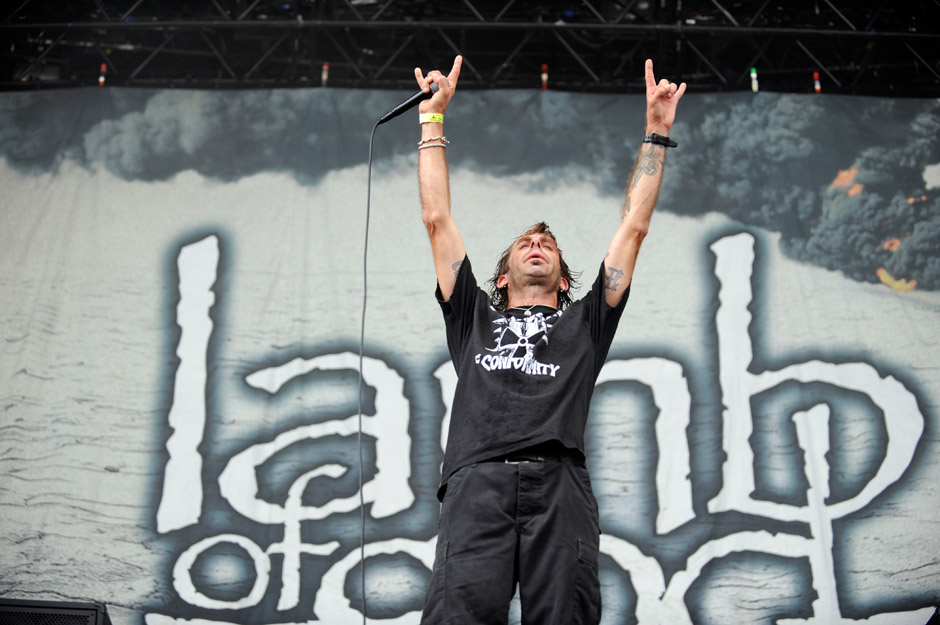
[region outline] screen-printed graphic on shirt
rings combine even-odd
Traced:
[[[538,362],[535,357],[535,346],[548,344],[548,331],[563,313],[558,311],[547,317],[541,312],[522,317],[500,315],[492,320],[495,343],[495,347],[486,349],[490,354],[477,354],[475,360],[478,365],[489,371],[507,369],[516,369],[530,375],[548,375],[554,378],[560,366],[555,364]]]

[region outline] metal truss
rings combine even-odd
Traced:
[[[752,89],[751,68],[755,68],[760,89],[781,92],[813,92],[817,81],[823,92],[910,97],[940,97],[940,0],[807,0],[790,2],[711,0],[278,0],[193,0],[189,3],[153,0],[19,0],[0,15],[0,89],[12,90],[104,84],[110,86],[208,88],[328,87],[413,89],[413,67],[447,68],[456,53],[465,55],[461,89],[520,88],[615,92],[642,90],[642,61],[653,57],[659,74],[687,82],[694,91],[731,91]]]

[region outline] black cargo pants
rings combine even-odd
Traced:
[[[547,625],[598,624],[601,612],[598,567],[599,528],[597,506],[586,469],[578,463],[563,459],[545,462],[483,462],[459,469],[448,481],[441,510],[435,562],[421,621],[422,625],[502,625],[508,622],[509,604],[519,583],[523,625]]]

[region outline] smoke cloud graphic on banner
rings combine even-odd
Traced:
[[[933,255],[940,241],[940,101],[758,93],[688,96],[673,134],[682,147],[670,156],[658,210],[691,216],[715,210],[745,224],[781,233],[780,246],[789,257],[840,272],[858,281],[882,283],[898,291],[940,289],[940,267]],[[343,146],[368,144],[368,123],[348,124],[342,111],[375,111],[375,118],[397,100],[383,93],[352,90],[278,90],[242,92],[154,91],[132,90],[79,90],[83,113],[76,119],[57,93],[12,93],[0,109],[0,153],[16,168],[45,170],[64,158],[132,180],[166,180],[188,169],[226,182],[260,172],[288,172],[308,185],[330,172],[361,163],[364,156]],[[585,141],[584,119],[599,128],[623,128],[623,119],[641,119],[642,96],[599,97],[557,92],[502,91],[464,93],[454,106],[448,132],[462,143],[450,163],[495,176],[532,175],[532,185],[551,189],[590,176],[612,197],[622,193],[624,172],[630,172],[637,138],[625,140]],[[390,157],[408,153],[411,140],[407,124],[387,124],[378,138],[378,168]],[[514,110],[513,123],[497,132],[502,149],[493,150],[493,136],[478,129],[492,127],[492,110]],[[61,133],[64,113],[77,128]],[[335,124],[318,124],[324,118],[337,120]]]

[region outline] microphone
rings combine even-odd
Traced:
[[[395,107],[390,111],[381,117],[377,124],[380,125],[398,116],[417,105],[422,101],[431,97],[438,91],[439,87],[437,83],[433,82],[430,85],[430,92],[419,91]]]

